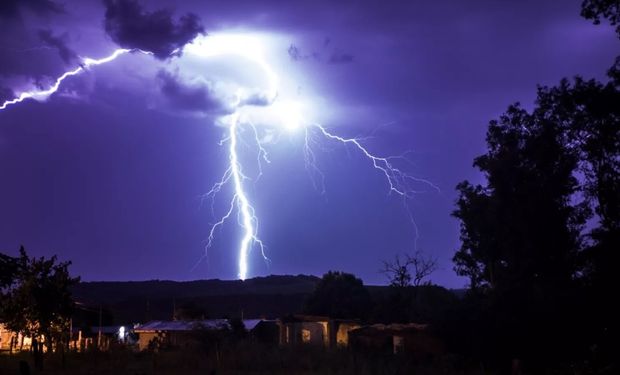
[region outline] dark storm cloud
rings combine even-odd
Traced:
[[[164,96],[172,109],[187,112],[205,113],[214,114],[220,114],[228,112],[225,104],[222,99],[217,96],[208,82],[204,81],[184,82],[182,78],[175,72],[170,72],[162,69],[158,72],[157,77],[159,81],[161,92]]]
[[[18,16],[21,10],[28,10],[36,14],[43,15],[50,13],[64,13],[64,7],[50,0],[0,0],[0,17],[13,17]]]
[[[268,106],[273,103],[274,97],[269,93],[262,90],[257,90],[252,92],[251,92],[240,99],[239,106],[245,105],[256,106]]]
[[[291,44],[287,52],[290,58],[295,61],[298,61],[304,57],[301,53],[298,47],[292,44]]]
[[[0,103],[1,103],[7,100],[14,98],[15,96],[12,90],[9,88],[4,87],[0,86]]]
[[[312,59],[319,61],[320,61],[320,54],[316,52],[314,52],[310,54],[303,54],[300,49],[300,48],[293,44],[291,44],[287,51],[289,56],[292,60],[297,61]]]
[[[57,49],[42,41],[38,33],[42,26],[47,28],[48,22],[51,16],[38,20],[31,25],[23,21],[19,13],[17,16],[9,18],[0,18],[0,86],[12,87],[15,92],[20,91],[17,87],[25,83],[33,83],[37,85],[48,86],[51,78],[61,74],[65,69],[65,63],[59,59]],[[27,19],[32,20],[32,16]]]
[[[188,13],[180,17],[176,23],[173,19],[172,10],[162,9],[152,12],[145,11],[136,0],[103,0],[106,7],[105,20],[105,29],[109,36],[119,45],[126,48],[136,48],[152,52],[158,59],[166,59],[177,50],[192,40],[198,35],[206,32],[198,16],[192,13]]]
[[[54,35],[51,30],[45,29],[47,30],[40,30],[38,34],[40,39],[48,46],[55,48],[58,51],[59,55],[64,62],[68,64],[72,62],[78,58],[77,54],[71,49],[67,45],[68,34],[67,33],[57,36]]]
[[[344,64],[353,62],[354,58],[352,54],[346,53],[335,51],[337,52],[333,52],[328,60],[328,63],[333,64]]]
[[[326,51],[332,41],[328,38],[326,38],[323,43],[323,54],[327,54],[329,57],[325,60],[329,64],[340,64],[349,63],[353,62],[354,58],[352,54],[343,52],[339,50]],[[322,53],[314,51],[311,53],[303,53],[299,46],[292,44],[288,48],[287,52],[292,61],[302,61],[311,59],[320,62],[323,60]]]

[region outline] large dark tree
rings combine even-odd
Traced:
[[[469,278],[472,290],[484,299],[480,304],[488,307],[486,324],[491,325],[502,334],[489,340],[505,340],[506,356],[532,358],[543,349],[547,360],[555,355],[569,357],[581,349],[606,346],[612,332],[617,332],[617,322],[611,317],[619,311],[610,307],[608,290],[615,280],[614,273],[619,261],[620,195],[620,76],[617,65],[609,71],[610,82],[586,81],[578,77],[572,82],[564,79],[556,88],[539,87],[535,108],[530,113],[517,105],[511,106],[499,120],[490,123],[487,135],[488,152],[475,159],[474,165],[484,173],[486,184],[474,185],[466,181],[458,185],[459,196],[454,214],[461,222],[461,247],[454,257],[456,272]],[[588,322],[569,330],[565,329],[579,319]],[[593,219],[588,226],[583,226],[589,218]]]
[[[580,243],[579,233],[586,218],[584,207],[572,203],[579,187],[575,174],[578,164],[578,159],[575,151],[565,147],[568,142],[566,124],[555,119],[546,88],[540,88],[538,95],[537,107],[531,114],[516,104],[510,107],[500,120],[491,122],[487,135],[488,153],[475,159],[474,165],[484,173],[487,180],[487,184],[474,186],[467,182],[457,185],[460,195],[454,215],[461,220],[461,232],[462,246],[454,258],[458,273],[470,277],[473,287],[486,287],[494,291],[507,291],[517,286],[524,287],[557,288],[571,285]]]
[[[1,320],[10,330],[21,333],[34,339],[43,337],[49,351],[62,347],[63,335],[67,333],[69,320],[72,312],[73,304],[70,292],[70,287],[78,282],[80,278],[73,278],[69,275],[68,268],[71,262],[58,262],[55,256],[49,259],[29,257],[23,247],[20,250],[20,256],[15,259],[16,269],[11,285],[3,290],[3,303]]]
[[[571,83],[566,79],[554,88],[539,88],[535,108],[530,113],[517,105],[513,106],[497,121],[491,122],[487,135],[488,153],[475,159],[474,165],[485,174],[485,185],[475,185],[465,182],[458,185],[459,197],[454,215],[461,221],[461,247],[454,257],[457,273],[469,277],[472,289],[487,297],[491,301],[497,327],[504,333],[511,356],[527,357],[546,346],[559,348],[564,344],[575,350],[578,345],[563,336],[561,323],[569,323],[565,318],[580,309],[574,301],[584,295],[579,292],[587,283],[603,294],[613,280],[613,272],[618,259],[618,230],[620,222],[620,95],[618,91],[617,70],[610,70],[611,79],[607,84],[577,78]],[[584,230],[584,224],[593,211],[598,225],[592,230]],[[592,306],[604,310],[606,301],[601,296]],[[581,337],[573,332],[572,338]]]
[[[605,362],[614,357],[613,348],[619,331],[617,321],[620,311],[609,299],[610,292],[617,283],[617,268],[620,262],[620,78],[618,64],[609,73],[611,80],[605,84],[592,80],[586,81],[577,78],[572,86],[564,82],[559,86],[548,90],[549,100],[557,105],[558,119],[571,124],[571,147],[576,148],[580,155],[580,166],[579,171],[582,181],[583,196],[588,200],[594,213],[594,222],[586,233],[587,242],[581,255],[581,262],[579,270],[583,284],[585,298],[581,301],[589,308],[586,312],[588,333],[587,339],[599,360]]]
[[[17,271],[17,261],[16,259],[5,254],[0,253],[0,297],[4,289],[10,287],[13,283],[15,279]]]
[[[620,330],[617,317],[620,316],[620,310],[615,303],[610,303],[609,295],[617,283],[617,269],[620,262],[620,104],[620,55],[608,73],[611,80],[606,85],[593,81],[577,82],[571,90],[557,90],[555,94],[571,104],[568,115],[579,119],[576,128],[576,142],[582,151],[583,168],[586,184],[585,192],[592,203],[598,223],[589,234],[590,245],[583,254],[584,268],[584,279],[586,283],[586,302],[590,308],[588,316],[590,339],[599,363],[606,366],[610,363],[617,363],[617,340]],[[607,19],[612,26],[616,26],[616,33],[620,38],[620,0],[583,0],[581,15],[599,25],[601,19]]]
[[[306,313],[318,315],[324,315],[335,318],[366,318],[372,309],[372,302],[369,293],[363,284],[362,280],[356,277],[352,274],[342,272],[330,271],[324,275],[317,285],[315,289],[306,302],[305,311]]]
[[[582,3],[582,7],[581,14],[584,18],[592,20],[596,24],[600,24],[602,19],[607,19],[612,26],[617,26],[616,31],[619,37],[620,35],[620,1],[616,0],[584,0]]]

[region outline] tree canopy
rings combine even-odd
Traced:
[[[363,284],[362,280],[356,277],[352,274],[334,271],[330,271],[324,275],[306,302],[305,312],[311,314],[324,315],[336,318],[365,318],[372,309],[372,302],[369,293]]]
[[[70,292],[70,287],[79,281],[79,278],[74,278],[69,275],[68,268],[71,262],[58,262],[55,256],[48,259],[29,257],[22,246],[19,257],[11,258],[5,255],[1,256],[3,267],[12,270],[11,278],[6,280],[1,291],[2,306],[0,310],[0,320],[11,330],[32,338],[45,337],[45,342],[49,349],[53,351],[53,345],[61,340],[64,333],[68,332],[67,328],[73,307],[73,302]]]
[[[469,278],[472,292],[482,297],[479,306],[486,306],[489,319],[484,323],[503,334],[487,339],[505,343],[506,355],[532,357],[546,347],[554,349],[553,353],[569,355],[580,346],[583,354],[589,347],[606,348],[618,326],[613,316],[619,312],[609,304],[608,287],[614,283],[614,273],[620,258],[620,65],[617,61],[610,71],[608,81],[603,83],[578,77],[571,80],[564,79],[556,87],[539,87],[534,107],[530,112],[518,104],[513,105],[497,120],[491,121],[486,135],[488,151],[474,160],[474,164],[484,175],[485,183],[475,185],[465,180],[457,186],[459,194],[453,215],[460,221],[461,246],[453,258],[457,273]],[[581,319],[588,321],[568,334],[566,326]]]
[[[616,32],[620,37],[620,1],[616,0],[583,0],[581,14],[585,18],[591,20],[596,24],[600,24],[602,19],[607,19],[612,26],[616,26]]]

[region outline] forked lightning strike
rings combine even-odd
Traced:
[[[270,163],[267,152],[263,146],[256,126],[247,118],[242,116],[244,104],[243,95],[248,95],[240,90],[234,103],[234,112],[222,119],[227,124],[228,136],[219,143],[223,145],[228,142],[228,156],[229,163],[222,177],[205,196],[212,200],[212,212],[215,196],[231,181],[233,186],[233,194],[227,210],[210,229],[204,254],[194,268],[207,256],[207,251],[213,244],[215,232],[229,220],[236,210],[237,222],[243,233],[238,251],[238,277],[243,280],[248,276],[248,255],[254,246],[258,247],[264,260],[269,261],[265,253],[265,245],[258,235],[259,220],[244,187],[244,182],[251,179],[244,175],[243,168],[239,155],[240,130],[243,125],[250,129],[257,151],[258,174],[254,179],[255,183],[262,175],[262,162]],[[316,189],[322,193],[325,192],[324,174],[317,165],[317,158],[313,146],[323,145],[317,138],[317,134],[321,136],[321,141],[326,140],[338,142],[345,146],[351,146],[369,160],[373,167],[385,176],[390,192],[402,197],[413,224],[416,227],[406,202],[416,193],[415,185],[421,183],[438,190],[437,186],[426,180],[416,178],[395,167],[392,161],[398,157],[380,157],[373,154],[360,142],[362,138],[346,138],[331,133],[320,124],[301,124],[300,114],[294,105],[279,104],[271,107],[284,117],[282,127],[292,130],[303,126],[305,131],[304,150],[305,163]],[[207,38],[197,38],[183,47],[183,52],[206,58],[221,55],[235,55],[255,63],[264,73],[269,85],[265,96],[269,105],[276,101],[278,86],[278,76],[264,57],[260,44],[257,39],[241,35],[220,35]],[[61,75],[49,89],[26,91],[14,99],[5,101],[0,107],[1,110],[30,98],[37,100],[43,100],[55,93],[66,78],[77,75],[90,67],[107,63],[113,61],[121,55],[130,52],[137,52],[152,55],[151,52],[135,49],[118,49],[110,55],[101,59],[83,58],[80,66]],[[173,51],[175,57],[178,51]]]
[[[312,172],[319,172],[322,182],[324,177],[316,165],[316,158],[314,152],[311,147],[312,134],[310,132],[312,127],[318,129],[321,135],[328,139],[342,143],[344,145],[352,145],[366,157],[372,163],[373,167],[381,172],[385,177],[389,185],[389,192],[394,193],[407,199],[412,198],[416,191],[413,184],[423,184],[431,187],[437,191],[441,191],[438,187],[428,180],[417,178],[406,173],[394,166],[391,160],[398,159],[403,159],[403,157],[394,156],[388,157],[380,157],[373,154],[365,147],[360,142],[360,138],[345,138],[328,132],[325,127],[319,124],[312,124],[311,127],[307,127],[305,136],[304,151],[307,168]],[[321,191],[324,192],[323,182],[321,186]]]
[[[262,241],[258,236],[258,219],[255,214],[255,209],[251,204],[244,190],[243,180],[250,179],[243,174],[241,165],[239,161],[237,146],[238,146],[238,128],[240,124],[240,117],[239,113],[234,113],[230,115],[229,132],[228,137],[224,141],[229,143],[229,166],[225,172],[221,180],[215,184],[211,190],[206,195],[214,200],[216,194],[232,179],[234,189],[234,193],[228,211],[212,227],[210,231],[207,244],[205,248],[205,256],[207,251],[211,246],[214,239],[214,232],[226,222],[233,213],[236,205],[238,214],[237,219],[238,223],[243,231],[243,236],[240,244],[238,264],[238,277],[242,280],[247,279],[248,266],[247,261],[249,252],[253,245],[257,244],[265,261],[269,260],[265,254],[265,247]],[[259,170],[262,174],[262,169],[260,160],[262,155],[264,160],[268,162],[265,149],[261,146],[254,126],[250,124],[255,136],[259,151],[258,156]]]

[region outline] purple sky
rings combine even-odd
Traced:
[[[72,271],[86,280],[110,280],[235,278],[240,228],[231,224],[220,230],[206,260],[190,271],[201,256],[214,216],[200,198],[221,176],[227,165],[226,147],[217,146],[226,130],[214,123],[225,109],[217,92],[230,80],[258,86],[262,78],[255,66],[238,60],[202,61],[166,56],[203,29],[209,34],[244,33],[265,41],[269,59],[297,96],[314,104],[304,111],[309,121],[318,121],[335,134],[352,137],[373,134],[363,145],[378,156],[399,155],[410,149],[409,163],[398,164],[410,174],[432,181],[442,192],[426,188],[409,202],[419,233],[416,248],[439,259],[440,268],[431,280],[447,287],[462,287],[466,281],[453,274],[451,258],[458,245],[458,222],[449,216],[456,200],[454,185],[465,179],[481,181],[471,164],[474,157],[484,152],[485,126],[515,100],[531,107],[537,84],[552,85],[568,75],[602,78],[620,49],[612,27],[593,25],[579,17],[580,1],[396,1],[392,2],[276,1],[186,1],[175,7],[171,1],[148,1],[144,6],[126,1],[90,1],[10,0],[0,5],[0,102],[34,85],[48,87],[52,78],[79,65],[79,56],[103,57],[120,46],[150,49],[157,57],[132,54],[65,81],[59,92],[43,102],[30,100],[0,111],[0,250],[15,255],[21,243],[34,255],[58,254],[61,259],[73,261]],[[316,192],[304,166],[302,136],[287,133],[277,144],[266,145],[271,161],[258,182],[247,187],[260,219],[259,232],[272,263],[267,267],[256,250],[251,254],[250,276],[273,274],[322,274],[331,269],[352,272],[371,284],[385,283],[380,261],[414,250],[414,231],[401,200],[389,194],[386,180],[360,154],[329,142],[316,156],[325,177],[326,194]],[[229,188],[213,208],[220,214],[227,208]],[[151,13],[166,7],[170,12]]]

